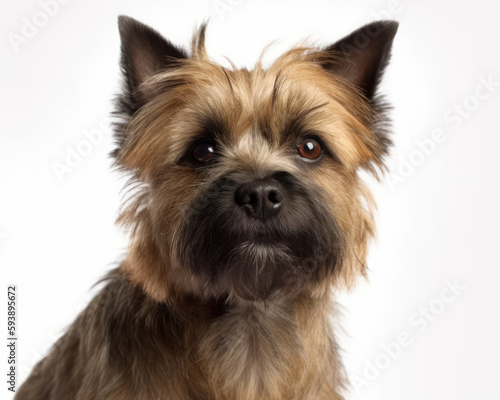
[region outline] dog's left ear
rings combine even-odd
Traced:
[[[323,49],[331,54],[333,61],[324,63],[325,68],[329,69],[334,73],[360,88],[369,100],[373,100],[376,93],[376,89],[379,82],[390,57],[391,47],[399,25],[396,21],[379,21],[364,26],[325,49]]]
[[[147,93],[141,86],[145,81],[156,73],[164,69],[174,66],[177,61],[188,57],[186,53],[161,36],[160,34],[151,28],[127,16],[119,16],[118,23],[121,40],[121,66],[124,76],[125,92],[122,98],[122,105],[130,115],[134,113],[144,103],[149,100],[151,93]]]

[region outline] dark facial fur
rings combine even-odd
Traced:
[[[193,201],[194,207],[187,213],[181,235],[180,257],[188,262],[188,266],[194,274],[201,277],[221,296],[229,292],[248,300],[267,299],[281,290],[290,293],[296,292],[308,280],[319,282],[341,265],[342,239],[336,223],[323,205],[325,201],[315,186],[301,181],[292,174],[280,171],[259,177],[239,172],[228,173],[207,185]],[[247,210],[235,201],[235,194],[242,185],[263,178],[279,182],[283,206],[277,215],[263,221],[248,214]]]

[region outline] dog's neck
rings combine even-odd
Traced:
[[[191,326],[188,346],[195,349],[192,360],[192,367],[186,375],[195,377],[202,375],[200,382],[208,382],[210,396],[219,399],[281,399],[284,393],[301,393],[297,399],[320,398],[337,399],[337,392],[342,380],[342,370],[336,355],[336,345],[331,333],[329,319],[332,309],[332,304],[328,296],[319,299],[301,295],[265,303],[248,303],[229,306],[223,302],[206,302],[190,299],[190,317],[181,319]],[[193,315],[198,312],[198,317],[193,327]],[[176,305],[177,312],[186,307]],[[201,387],[202,392],[208,389]],[[197,377],[190,381],[198,381]]]
[[[315,296],[305,293],[268,302],[226,303],[224,299],[209,301],[191,295],[183,296],[176,295],[165,301],[165,289],[169,286],[165,276],[159,253],[155,247],[143,245],[134,249],[122,266],[122,271],[135,286],[140,286],[147,296],[162,304],[167,304],[175,321],[173,326],[184,339],[186,348],[191,354],[182,356],[190,359],[185,375],[191,377],[189,382],[200,382],[201,387],[196,391],[208,393],[210,398],[228,399],[283,398],[278,394],[301,392],[301,398],[323,398],[338,399],[336,389],[342,385],[343,375],[329,321],[332,309],[332,303],[328,292]]]
[[[249,399],[262,398],[289,398],[282,393],[301,393],[297,399],[320,398],[325,394],[325,398],[336,399],[336,392],[332,389],[340,382],[341,371],[336,354],[336,345],[332,337],[328,316],[332,306],[328,298],[316,299],[304,296],[277,301],[266,305],[250,306],[239,306],[225,310],[224,314],[212,321],[200,339],[199,350],[202,364],[213,387],[219,387],[225,398]],[[325,386],[323,382],[330,382],[332,387]]]

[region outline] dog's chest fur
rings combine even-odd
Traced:
[[[168,325],[178,333],[178,353],[166,355],[157,359],[158,366],[151,368],[155,371],[165,371],[171,378],[152,375],[149,387],[156,389],[150,395],[155,399],[173,391],[178,391],[173,398],[200,399],[322,399],[336,399],[341,397],[338,392],[342,387],[343,378],[341,368],[336,363],[338,359],[328,320],[328,314],[331,309],[328,299],[315,300],[296,298],[273,304],[234,308],[228,308],[220,304],[213,304],[212,308],[202,307],[192,304],[193,313],[182,316],[174,315]],[[171,347],[170,338],[159,337],[151,342],[162,341],[166,350]],[[177,382],[178,388],[169,388],[170,382]],[[135,354],[141,360],[142,354]],[[157,384],[164,381],[165,386]],[[148,350],[154,352],[154,347]]]
[[[330,308],[326,300],[296,299],[258,308],[225,309],[222,304],[200,307],[194,299],[185,300],[192,305],[183,308],[183,314],[178,314],[164,304],[156,303],[142,294],[141,290],[131,285],[119,271],[115,271],[109,283],[80,316],[70,330],[60,339],[51,355],[42,361],[19,393],[22,398],[42,400],[63,398],[117,400],[224,399],[342,399],[337,391],[342,387],[343,378],[341,369],[337,362],[336,346],[330,334],[326,316]],[[319,318],[310,318],[314,312]]]
[[[336,378],[335,373],[329,365],[325,355],[331,352],[327,326],[307,326],[304,321],[300,321],[301,313],[322,312],[315,304],[300,304],[301,300],[296,299],[267,307],[228,310],[226,314],[211,323],[201,338],[199,348],[204,370],[209,372],[208,381],[229,398],[242,399],[269,398],[316,398],[323,382],[319,375],[326,372],[330,374],[329,381],[333,382]],[[309,340],[315,335],[315,340]]]

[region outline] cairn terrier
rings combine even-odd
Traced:
[[[374,232],[371,196],[359,178],[360,169],[379,176],[391,143],[387,129],[387,105],[377,93],[377,86],[389,59],[397,22],[383,21],[368,24],[328,47],[296,46],[265,68],[260,60],[252,70],[220,66],[206,55],[204,25],[195,33],[190,51],[177,47],[150,28],[128,17],[119,17],[124,88],[117,102],[116,151],[112,152],[117,168],[130,175],[133,188],[117,222],[130,231],[131,243],[124,262],[107,276],[105,286],[59,340],[50,354],[37,365],[16,396],[17,400],[272,400],[343,399],[346,382],[330,318],[336,315],[332,292],[350,286],[364,274],[368,243]]]

